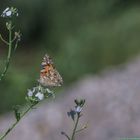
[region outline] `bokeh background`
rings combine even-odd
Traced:
[[[2,83],[0,83],[0,97],[3,101],[0,101],[0,114],[11,110],[11,106],[18,104],[25,104],[25,96],[27,89],[35,85],[39,75],[41,60],[45,53],[48,53],[53,59],[58,70],[61,74],[64,80],[64,86],[60,91],[62,90],[83,77],[88,74],[94,75],[107,68],[112,66],[121,64],[129,61],[129,59],[139,54],[140,50],[140,1],[134,0],[83,0],[58,0],[60,1],[52,0],[18,0],[10,1],[6,0],[4,1],[0,1],[0,9],[1,13],[7,6],[16,6],[19,10],[19,17],[14,21],[17,29],[21,29],[22,37],[19,48],[13,58],[9,69],[7,75]],[[4,61],[6,55],[7,47],[0,41],[0,71],[3,71]],[[5,20],[1,16],[0,21],[0,33],[7,39],[7,33],[5,27]]]

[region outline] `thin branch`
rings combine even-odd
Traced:
[[[76,131],[79,121],[80,117],[80,113],[77,113],[77,117],[73,131],[71,138],[71,140],[75,140],[75,135]]]
[[[22,118],[33,108],[36,104],[32,104],[34,105],[29,106],[29,108],[27,108],[27,110],[21,115],[20,119],[13,124],[4,134],[4,135],[0,137],[0,140],[3,140],[15,127]]]
[[[9,45],[9,43],[3,38],[1,34],[0,35],[0,39],[7,45]]]
[[[61,132],[61,134],[65,136],[68,140],[71,140],[69,136],[64,132]]]
[[[16,39],[15,37],[11,40],[12,44]]]
[[[0,80],[1,82],[4,77],[8,69],[10,63],[10,59],[7,59],[6,62],[5,67],[1,75],[0,76]]]
[[[6,62],[5,67],[1,75],[0,76],[0,81],[2,81],[2,80],[6,74],[9,67],[11,57],[12,49],[12,41],[11,43],[12,33],[10,28],[9,31],[9,39],[8,48],[8,52]],[[10,22],[10,26],[12,26],[12,22]]]
[[[86,129],[87,127],[87,125],[84,125],[81,129],[77,130],[76,133],[80,132]]]
[[[17,39],[15,44],[14,51],[15,52],[18,46],[19,40]]]

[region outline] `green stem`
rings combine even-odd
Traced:
[[[29,106],[29,108],[27,108],[27,110],[21,115],[20,120],[16,121],[4,134],[4,135],[0,137],[0,140],[3,140],[15,127],[22,118],[33,108],[36,104],[32,104],[34,105]]]
[[[10,20],[9,26],[10,24],[9,33],[9,37],[8,48],[8,52],[6,62],[5,67],[1,75],[0,76],[0,80],[1,82],[4,77],[9,67],[11,57],[12,51],[12,28],[11,30],[12,26],[12,22]]]
[[[14,48],[14,52],[15,52],[18,46],[18,42],[20,41],[16,40],[15,47]]]
[[[86,129],[87,127],[87,125],[84,126],[84,127],[76,131],[76,133],[80,132]]]
[[[77,117],[73,131],[72,135],[70,140],[75,140],[75,136],[78,124],[79,123],[80,113],[79,114],[78,112]]]

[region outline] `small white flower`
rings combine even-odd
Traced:
[[[29,96],[27,97],[32,97],[33,95],[33,91],[29,89],[28,90],[27,95]]]
[[[11,16],[12,15],[12,11],[8,11],[5,13],[7,17]]]
[[[8,6],[3,12],[1,16],[4,17],[8,17],[12,15],[12,12]]]
[[[39,92],[34,96],[36,97],[40,100],[43,100],[44,98],[44,94],[43,94],[40,92]]]
[[[78,106],[75,108],[75,112],[80,113],[82,111],[82,107]]]
[[[8,7],[2,12],[5,13],[9,10],[9,7]]]
[[[16,16],[18,16],[18,10],[16,8],[10,7],[12,8],[7,7],[2,13],[1,16],[4,17],[11,17],[15,15]]]

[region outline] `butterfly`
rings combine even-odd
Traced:
[[[42,64],[41,62],[41,67],[42,67],[40,71],[40,79],[38,81],[42,86],[53,87],[57,86],[61,86],[63,84],[63,80],[61,76],[57,70],[56,69],[52,60],[50,56],[46,54],[43,59]]]

